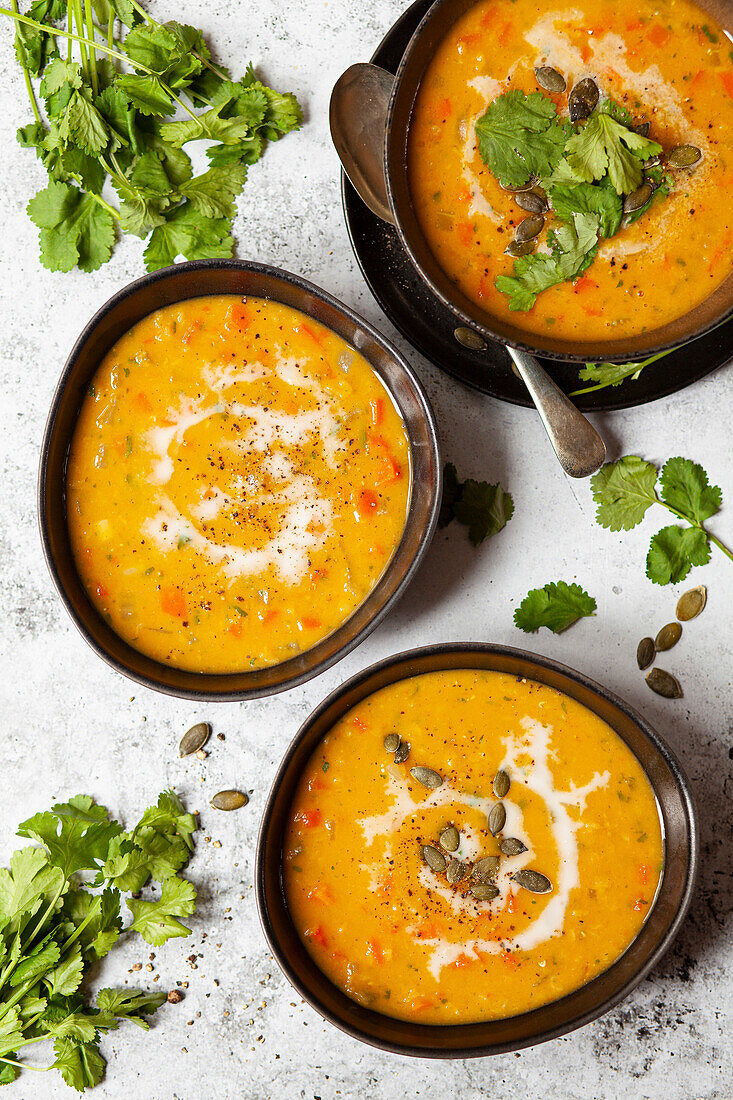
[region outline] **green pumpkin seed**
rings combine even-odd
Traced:
[[[454,885],[458,884],[466,878],[469,872],[469,866],[466,862],[453,858],[448,865],[446,873],[447,880],[449,884]]]
[[[682,633],[682,628],[678,622],[671,622],[662,627],[658,633],[655,640],[655,647],[658,652],[669,650],[679,641]]]
[[[702,154],[700,149],[693,145],[685,144],[674,148],[667,156],[667,164],[674,169],[688,169],[694,167],[702,158]]]
[[[398,748],[400,744],[400,737],[397,733],[393,732],[387,735],[384,740],[384,747],[387,752],[394,753]]]
[[[655,667],[646,676],[646,682],[650,689],[660,696],[671,699],[674,699],[683,697],[683,691],[678,681],[673,675],[662,669]]]
[[[209,723],[204,722],[200,722],[191,727],[183,736],[179,745],[179,757],[185,757],[201,750],[208,740],[211,733],[211,727]]]
[[[486,856],[479,859],[474,865],[472,871],[472,880],[480,884],[485,884],[495,877],[498,872],[500,861],[498,856]]]
[[[436,873],[441,873],[445,871],[446,867],[446,859],[442,853],[436,848],[430,845],[424,845],[422,848],[422,856],[428,866]]]
[[[511,241],[505,250],[505,253],[515,258],[529,254],[533,252],[536,246],[536,240],[532,239],[523,242]]]
[[[518,206],[529,213],[536,214],[544,214],[548,209],[548,204],[546,200],[534,191],[519,193],[515,196],[515,200]]]
[[[449,852],[453,852],[458,849],[460,842],[460,835],[458,830],[454,826],[449,826],[441,832],[439,839],[439,843],[442,848]]]
[[[496,836],[503,829],[506,819],[506,811],[502,802],[497,802],[491,809],[488,815],[488,827],[492,836]]]
[[[494,884],[478,884],[471,887],[471,894],[476,900],[483,901],[492,901],[499,895],[500,891]]]
[[[571,122],[575,123],[588,117],[597,105],[599,98],[599,90],[592,78],[585,78],[576,84],[571,91],[569,99],[569,113]]]
[[[707,591],[705,585],[700,585],[684,593],[677,602],[676,613],[677,619],[684,622],[693,619],[702,612],[706,604]]]
[[[419,783],[429,789],[436,789],[442,785],[443,781],[442,777],[435,770],[422,766],[415,766],[410,771],[410,775]]]
[[[493,790],[496,797],[500,799],[504,798],[507,794],[510,788],[510,779],[508,775],[505,771],[501,770],[496,773],[493,782]]]
[[[503,184],[500,180],[500,187],[507,192],[514,194],[531,190],[538,182],[537,176],[531,175],[527,182],[518,186],[510,186]]]
[[[648,203],[653,194],[653,189],[650,183],[645,181],[634,191],[624,199],[623,208],[624,213],[628,214],[638,211]]]
[[[482,351],[487,348],[487,343],[480,335],[470,328],[462,326],[459,326],[454,329],[454,337],[461,345],[471,350]]]
[[[558,94],[564,91],[566,87],[566,82],[563,76],[555,69],[549,66],[540,66],[535,68],[535,74],[536,80],[540,87],[549,92],[554,94]]]
[[[648,137],[650,130],[650,121],[646,121],[632,127],[633,131],[643,137]]]
[[[536,238],[543,229],[545,222],[543,215],[539,214],[533,214],[519,222],[515,230],[514,241],[518,244],[522,244],[527,242]]]
[[[397,765],[405,762],[409,756],[410,750],[410,742],[402,741],[399,745],[394,754],[394,761]]]
[[[519,886],[533,893],[543,894],[552,891],[552,885],[549,879],[542,874],[534,870],[528,869],[522,869],[511,876],[512,880],[516,882]]]
[[[639,643],[637,647],[637,662],[639,669],[643,670],[650,666],[655,658],[656,649],[654,641],[651,637],[644,637]]]
[[[210,801],[210,805],[216,809],[226,811],[231,811],[245,806],[249,800],[247,795],[240,791],[232,789],[217,792]]]
[[[516,856],[522,854],[528,850],[525,844],[517,838],[506,838],[501,842],[500,847],[502,854],[509,856]]]

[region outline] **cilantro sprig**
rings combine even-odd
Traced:
[[[122,935],[137,932],[150,944],[160,945],[171,937],[188,935],[190,930],[177,919],[192,914],[196,895],[194,885],[177,874],[190,857],[196,822],[173,791],[165,791],[129,833],[88,795],[78,795],[30,818],[19,826],[18,834],[37,843],[14,851],[8,868],[0,868],[0,1085],[14,1081],[24,1068],[58,1070],[68,1085],[80,1091],[98,1084],[106,1065],[99,1049],[99,1038],[125,1019],[147,1030],[149,1017],[164,1002],[166,994],[103,988],[92,1005],[80,988],[88,969],[107,954]],[[128,899],[133,920],[124,930],[121,912],[122,893],[140,892],[151,879],[161,883],[160,899]],[[27,1065],[24,1048],[49,1040],[53,1043],[54,1060],[47,1066]]]
[[[612,531],[631,530],[641,522],[652,505],[659,504],[688,525],[683,527],[674,524],[664,527],[652,537],[647,557],[646,572],[650,580],[661,585],[679,582],[686,577],[693,566],[706,564],[710,557],[710,542],[733,561],[733,553],[703,525],[718,512],[723,501],[720,488],[709,483],[708,475],[700,465],[686,458],[677,457],[667,460],[660,472],[654,464],[637,456],[629,455],[603,466],[591,479],[591,490],[597,507],[596,520],[603,527]]]
[[[16,24],[16,57],[23,71],[34,121],[17,131],[20,145],[34,150],[49,174],[49,183],[28,204],[28,214],[39,229],[40,261],[52,271],[95,270],[109,259],[119,231],[149,239],[144,258],[150,271],[174,262],[179,255],[191,259],[232,256],[235,245],[231,232],[236,200],[246,181],[248,167],[258,160],[267,144],[300,127],[303,116],[294,94],[277,92],[261,83],[250,66],[241,80],[233,80],[228,70],[213,64],[201,30],[173,21],[160,25],[134,0],[32,0],[28,14],[19,14],[15,0],[12,9],[0,7]],[[195,177],[185,144],[204,139],[211,168]],[[57,39],[67,40],[67,57],[59,56]]]
[[[629,377],[633,380],[637,380],[646,367],[672,353],[675,349],[671,349],[651,356],[644,360],[621,364],[609,362],[587,362],[579,371],[579,380],[592,382],[592,385],[571,391],[570,396],[575,396],[598,391],[605,388],[618,386]]]
[[[470,479],[460,482],[454,463],[446,463],[444,470],[443,493],[438,524],[441,529],[447,526],[455,519],[468,528],[469,538],[474,545],[478,545],[504,528],[513,515],[514,505],[511,495],[503,490],[501,485]]]
[[[596,600],[591,596],[578,584],[560,581],[547,583],[543,587],[530,590],[514,613],[515,625],[525,632],[534,633],[544,626],[558,635],[583,617],[594,615],[597,607]]]

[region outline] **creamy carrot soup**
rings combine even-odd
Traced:
[[[67,481],[69,531],[78,569],[92,601],[120,636],[144,654],[180,668],[204,672],[232,672],[279,662],[313,645],[343,623],[374,587],[402,536],[409,494],[410,454],[404,424],[389,395],[367,361],[330,330],[282,304],[253,298],[213,297],[186,301],[152,313],[122,337],[102,362],[85,399],[72,442]]]
[[[408,148],[410,180],[415,210],[432,251],[445,272],[469,298],[495,316],[533,334],[554,334],[586,340],[631,336],[667,324],[702,302],[733,269],[733,46],[729,31],[688,0],[638,0],[631,8],[614,0],[481,0],[455,23],[433,57],[417,95]],[[546,180],[529,177],[538,201],[522,209],[518,192],[505,190],[481,156],[476,123],[504,94],[521,92],[557,112],[557,126],[569,133],[568,104],[575,88],[588,79],[595,85],[596,112],[614,112],[625,128],[613,127],[611,146],[627,162],[634,159],[627,144],[643,158],[646,150],[637,133],[658,145],[662,152],[636,164],[633,196],[621,190],[623,221],[610,233],[585,216],[585,249],[590,265],[569,264],[563,281],[538,294],[536,301],[515,299],[501,289],[501,276],[512,276],[526,260],[507,253],[529,231],[518,255],[547,255],[563,215]],[[566,161],[554,174],[567,184],[583,178],[596,186],[610,182],[593,158],[601,146],[585,144],[572,164],[587,175],[573,176]],[[489,159],[495,166],[519,126],[515,103],[502,119],[495,113]],[[541,215],[534,228],[518,226],[533,210]],[[530,157],[539,154],[538,136],[529,133]],[[522,122],[540,130],[545,124],[524,116]],[[597,211],[583,200],[573,209]],[[575,127],[582,135],[588,114]]]
[[[291,914],[305,946],[324,973],[356,1001],[393,1017],[428,1023],[462,1023],[510,1016],[538,1007],[575,990],[611,965],[633,941],[651,908],[661,874],[663,855],[660,821],[653,791],[638,761],[611,728],[577,702],[544,685],[494,672],[459,670],[407,678],[376,693],[353,708],[323,740],[305,770],[292,806],[284,848],[285,888]]]

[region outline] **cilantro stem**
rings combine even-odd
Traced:
[[[13,1059],[4,1055],[0,1057],[0,1062],[12,1065],[23,1069],[27,1069],[39,1072],[47,1072],[54,1067],[53,1065],[45,1067],[34,1066],[30,1064]],[[41,1037],[39,1037],[36,1041],[40,1041]]]
[[[656,354],[643,361],[628,364],[628,370],[612,381],[600,382],[594,385],[570,392],[569,396],[577,396],[601,390],[610,386],[617,385],[628,378],[640,373],[645,367],[667,355],[672,351],[678,349],[670,349]],[[597,364],[588,364],[588,366],[595,365]]]
[[[84,0],[84,12],[86,20],[86,29],[89,40],[90,70],[93,92],[96,98],[99,92],[98,77],[96,59],[95,34],[91,5],[89,0]]]
[[[121,220],[120,212],[113,206],[100,196],[91,191],[84,191],[88,196],[118,221]],[[76,173],[70,173],[71,177],[84,189],[84,185],[82,179]]]
[[[115,16],[113,10],[108,18],[107,29],[107,45],[111,48],[114,41]]]
[[[720,539],[704,527],[702,523],[695,520],[686,515],[664,501],[655,493],[655,500],[678,518],[682,520],[691,526],[698,529],[703,532],[707,539],[714,543],[723,554],[733,561],[733,553],[724,544]]]
[[[17,34],[16,43],[19,58],[23,72],[26,86],[34,115],[37,122],[41,123],[42,121],[27,64],[27,57],[24,44],[19,34]],[[13,11],[18,14],[17,0],[11,0]]]
[[[84,26],[83,14],[81,8],[81,0],[74,0],[70,6],[72,10],[74,20],[78,34],[77,39],[79,46],[81,66],[86,77],[89,81],[90,75],[90,69],[87,48],[87,37],[83,34]]]

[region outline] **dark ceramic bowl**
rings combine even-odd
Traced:
[[[295,275],[257,263],[221,260],[179,264],[136,280],[114,295],[95,315],[79,337],[64,368],[54,396],[42,444],[38,492],[38,511],[44,554],[59,595],[78,629],[95,652],[120,672],[144,686],[179,697],[218,700],[242,700],[265,696],[296,686],[325,670],[360,643],[390,610],[409,584],[433,536],[441,498],[442,472],[436,428],[428,398],[407,361],[373,327],[327,293]],[[278,665],[230,674],[203,674],[172,668],[140,653],[121,639],[94,608],[77,573],[68,533],[66,511],[66,467],[70,442],[89,383],[104,356],[121,336],[152,311],[193,297],[224,294],[250,295],[279,301],[317,319],[365,356],[401,411],[410,443],[412,482],[404,534],[381,579],[366,599],[341,626],[309,650]]]
[[[420,226],[411,201],[406,154],[411,117],[418,88],[437,48],[455,22],[475,4],[475,0],[435,0],[414,32],[394,78],[384,134],[384,171],[388,198],[393,220],[401,241],[418,273],[440,300],[466,325],[484,336],[533,353],[569,362],[606,361],[620,362],[642,360],[655,353],[674,348],[707,333],[733,316],[733,274],[701,304],[675,321],[636,336],[612,340],[578,342],[558,335],[529,336],[522,330],[482,309],[462,293],[441,268],[430,249]],[[698,6],[725,26],[733,25],[733,0],[696,0]]]
[[[696,873],[698,846],[696,815],[687,782],[670,750],[639,714],[618,698],[579,673],[539,655],[491,644],[445,644],[409,651],[387,659],[358,674],[329,696],[304,723],[286,753],[270,792],[258,839],[255,878],[258,910],[268,944],[279,966],[300,995],[325,1019],[356,1039],[395,1053],[434,1058],[461,1058],[504,1053],[552,1039],[590,1022],[612,1008],[638,984],[668,949],[689,907]],[[404,678],[439,670],[466,668],[495,670],[541,682],[571,696],[608,723],[637,756],[655,792],[662,822],[665,861],[662,880],[650,913],[635,940],[611,967],[575,992],[545,1006],[508,1019],[461,1025],[424,1025],[392,1019],[361,1006],[344,994],[320,971],[301,942],[289,914],[284,893],[282,873],[283,839],[291,803],[304,767],[321,739],[350,708],[377,690]]]

